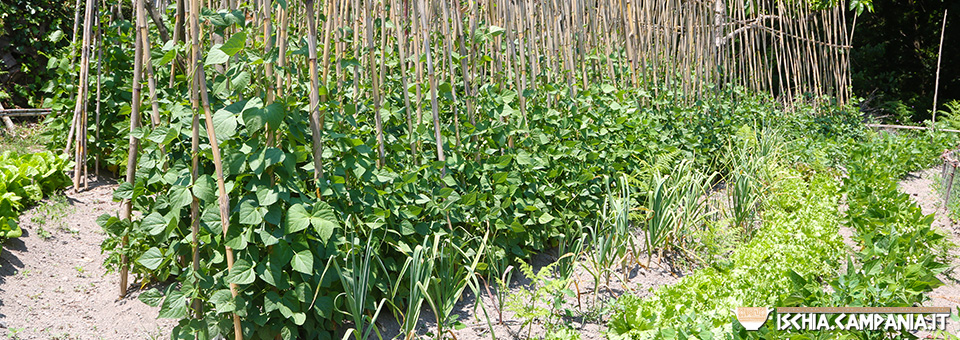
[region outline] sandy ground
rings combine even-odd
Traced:
[[[156,320],[158,308],[152,308],[137,300],[139,286],[131,285],[131,291],[124,299],[118,299],[119,278],[116,273],[106,274],[102,264],[105,257],[99,249],[105,236],[95,221],[102,213],[116,213],[119,204],[110,200],[116,184],[112,181],[90,177],[90,190],[78,193],[66,189],[67,207],[60,210],[44,209],[44,205],[53,206],[54,202],[46,201],[25,211],[20,218],[20,225],[24,231],[23,237],[5,241],[0,259],[0,327],[0,339],[166,339],[176,320]],[[40,228],[50,233],[48,237],[41,237]]]
[[[950,241],[956,244],[960,244],[960,225],[950,219],[942,201],[937,192],[934,185],[940,180],[940,169],[938,167],[909,174],[900,184],[900,191],[910,195],[918,204],[924,214],[935,214],[933,226],[940,229]],[[952,261],[947,270],[937,277],[945,284],[933,290],[929,295],[932,298],[923,305],[932,307],[953,307],[954,313],[958,312],[956,306],[960,304],[960,273],[957,269],[960,264],[960,252],[955,245],[949,252],[949,257]],[[960,334],[960,322],[950,321],[947,325],[947,331],[951,334]]]

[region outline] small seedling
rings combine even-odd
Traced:
[[[46,241],[53,237],[53,236],[50,232],[46,230],[41,226],[39,226],[37,230],[37,234],[41,239]]]

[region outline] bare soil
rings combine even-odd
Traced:
[[[951,219],[934,185],[940,181],[940,171],[938,167],[908,174],[907,178],[900,182],[899,188],[901,192],[908,194],[918,203],[924,214],[934,214],[935,218],[932,225],[942,231],[949,241],[955,244],[960,244],[960,225]],[[928,293],[931,299],[923,305],[933,307],[953,307],[960,305],[960,273],[957,269],[960,264],[960,250],[955,246],[951,246],[948,252],[949,268],[937,277],[945,284]],[[947,325],[947,332],[951,334],[960,334],[960,323],[951,320]],[[954,313],[959,312],[954,308]]]
[[[22,237],[5,241],[0,260],[0,339],[167,339],[176,320],[157,320],[158,308],[149,307],[137,299],[140,287],[132,282],[128,295],[119,300],[119,276],[115,273],[107,274],[102,264],[106,256],[99,249],[105,235],[95,221],[103,213],[116,214],[119,204],[112,201],[112,193],[117,184],[109,179],[91,177],[88,190],[76,193],[70,188],[65,190],[66,208],[50,209],[58,203],[47,200],[23,212],[20,218],[20,225],[24,232]]]

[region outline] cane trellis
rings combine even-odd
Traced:
[[[945,151],[941,156],[943,163],[941,170],[940,191],[941,198],[944,204],[945,209],[949,210],[955,206],[960,195],[960,187],[956,184],[960,180],[960,176],[957,176],[957,171],[960,166],[960,162],[957,158],[957,153],[960,149]]]
[[[732,84],[790,99],[803,95],[816,98],[833,97],[840,103],[846,103],[850,96],[849,54],[851,46],[844,6],[813,10],[809,2],[772,0],[740,1],[631,0],[622,1],[584,0],[565,1],[511,0],[479,1],[479,9],[487,23],[507,28],[504,43],[511,44],[505,57],[521,64],[523,76],[534,75],[526,84],[536,86],[537,76],[567,77],[570,84],[591,80],[587,70],[605,70],[609,78],[631,83],[636,86],[657,85],[680,89],[691,98],[700,97],[711,84]],[[542,73],[542,65],[563,65]],[[500,65],[511,65],[505,59]]]

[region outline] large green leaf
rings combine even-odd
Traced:
[[[204,63],[204,66],[210,65],[221,64],[226,62],[229,60],[230,56],[225,53],[219,48],[222,46],[214,45],[210,50]]]
[[[160,305],[161,301],[163,300],[163,296],[161,292],[159,292],[156,288],[152,288],[148,290],[141,293],[138,297],[140,301],[152,307],[156,307]]]
[[[202,201],[208,202],[212,202],[216,200],[217,196],[217,189],[215,180],[208,174],[203,175],[199,176],[191,188],[193,193],[196,197]]]
[[[158,318],[181,319],[187,315],[187,302],[182,292],[176,289],[172,289],[168,294],[168,295],[164,301],[159,312]]]
[[[310,224],[310,214],[306,210],[302,204],[294,204],[288,209],[286,222],[284,226],[285,231],[287,234],[298,232],[307,228]]]
[[[266,208],[260,207],[252,200],[247,199],[241,202],[239,208],[240,223],[250,225],[257,225],[263,222],[263,216],[266,212]]]
[[[236,133],[237,124],[238,126],[236,115],[226,110],[222,109],[217,111],[216,111],[212,118],[214,129],[218,142],[221,143],[226,140],[233,137]]]
[[[264,311],[268,313],[279,309],[282,304],[281,297],[276,291],[272,290],[266,293],[264,297]]]
[[[321,239],[325,242],[328,242],[334,231],[339,225],[332,208],[326,202],[317,202],[314,207],[314,211],[310,220],[312,225],[313,225]]]
[[[172,208],[177,209],[187,206],[192,202],[193,198],[189,189],[183,186],[178,185],[174,185],[169,189],[168,194],[168,199],[170,204]]]
[[[313,255],[311,251],[307,249],[295,253],[293,257],[291,262],[293,269],[299,272],[309,275],[313,273]]]
[[[255,278],[255,272],[250,262],[245,259],[238,259],[230,270],[227,276],[227,282],[238,284],[250,284],[254,282]]]
[[[152,247],[142,254],[138,260],[138,262],[147,268],[151,270],[155,270],[161,265],[165,258],[161,250],[155,247]]]
[[[217,314],[227,313],[232,312],[236,310],[236,305],[230,290],[226,289],[222,289],[215,292],[211,295],[210,300],[215,306]]]
[[[244,48],[247,36],[245,31],[240,31],[229,38],[220,48],[222,52],[229,56],[233,56]]]
[[[145,231],[151,235],[158,235],[164,232],[168,225],[168,221],[164,216],[157,212],[152,212],[143,219],[141,223],[141,228]]]
[[[284,108],[282,104],[278,103],[273,103],[265,107],[253,107],[243,110],[242,117],[245,125],[250,129],[254,131],[264,128],[265,124],[269,124],[275,130],[283,120],[284,112]]]

